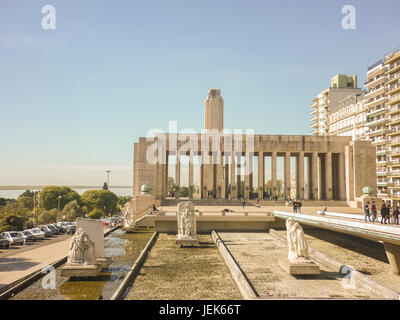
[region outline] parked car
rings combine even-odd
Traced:
[[[20,236],[19,232],[15,231],[10,231],[8,232],[3,232],[3,235],[9,240],[11,245],[23,245],[24,243],[24,239]]]
[[[67,227],[67,234],[71,234],[71,235],[75,234],[76,230],[76,226],[75,225],[71,225]]]
[[[58,230],[58,234],[62,234],[66,233],[66,230],[62,225],[58,224],[51,224]]]
[[[40,226],[39,228],[43,233],[44,231],[45,237],[51,237],[52,235],[52,231],[50,229],[43,225],[44,226]]]
[[[19,233],[24,240],[25,243],[29,241],[36,241],[36,239],[34,235],[28,230],[23,230],[25,231],[19,232]]]
[[[10,245],[10,242],[4,235],[0,234],[0,247],[8,249]]]
[[[41,239],[41,240],[45,239],[45,233],[38,228],[34,228],[27,231],[33,232],[32,233],[35,237],[37,239]]]
[[[46,225],[46,226],[49,230],[50,228],[50,230],[52,233],[52,235],[56,235],[60,233],[59,232],[58,228],[57,228],[53,225],[51,224]]]

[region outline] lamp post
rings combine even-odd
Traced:
[[[58,198],[58,211],[60,211],[60,201],[62,197],[61,194]]]
[[[106,170],[107,176],[107,185],[109,189],[109,177],[111,170],[107,169],[109,170]]]

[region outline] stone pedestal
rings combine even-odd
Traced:
[[[102,268],[106,268],[107,267],[112,263],[112,259],[109,257],[98,257],[96,260],[97,263],[101,265]]]
[[[60,276],[65,277],[92,277],[97,276],[101,273],[102,269],[102,267],[100,263],[96,263],[95,265],[88,265],[70,264],[66,264],[63,268],[62,266]]]
[[[182,247],[186,247],[195,246],[199,245],[199,241],[198,236],[194,237],[186,237],[182,236],[184,237],[177,237],[176,242],[176,244],[181,246]]]
[[[318,265],[311,261],[310,263],[305,262],[299,263],[294,263],[290,261],[289,260],[289,259],[285,257],[286,258],[280,258],[278,262],[280,267],[285,271],[292,275],[311,275],[320,274],[320,269]]]

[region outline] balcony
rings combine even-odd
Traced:
[[[398,73],[396,73],[392,75],[388,76],[387,83],[387,84],[391,84],[397,82],[398,80],[399,78],[400,80],[400,72]]]
[[[396,93],[398,94],[392,95],[390,97],[388,103],[389,105],[393,105],[399,103],[400,103],[400,93]]]
[[[371,90],[365,94],[364,98],[366,98],[370,97],[374,95],[377,95],[378,93],[382,94],[386,92],[385,86],[383,84],[382,86],[376,89]]]
[[[400,166],[400,159],[395,159],[397,160],[392,160],[388,162],[388,165],[392,167],[395,167]]]
[[[400,170],[394,170],[396,171],[391,171],[387,173],[387,176],[390,177],[400,178]]]
[[[392,128],[386,131],[386,135],[391,136],[400,134],[400,127],[396,126],[397,127],[390,127]]]
[[[387,76],[379,76],[365,82],[365,87],[369,89],[370,88],[378,85],[385,82],[387,78],[385,77]]]
[[[393,138],[388,141],[388,143],[391,147],[392,146],[400,145],[400,138],[398,137],[394,138]]]
[[[390,153],[391,157],[395,157],[400,156],[400,148],[396,147],[394,149],[393,147],[390,151]]]
[[[377,160],[376,163],[378,165],[382,165],[386,164],[386,160]]]
[[[389,85],[387,88],[387,94],[392,95],[400,91],[400,83],[396,83],[392,85]]]
[[[378,107],[380,108],[373,109],[369,111],[370,112],[365,115],[368,117],[374,115],[376,115],[384,112],[388,109],[385,107]]]
[[[385,181],[379,182],[381,181],[377,181],[377,186],[380,187],[386,187],[387,186],[387,182]]]
[[[388,65],[388,68],[386,72],[388,74],[392,74],[390,73],[396,72],[400,70],[400,61],[398,61],[392,64]]]
[[[397,105],[392,105],[389,110],[389,113],[387,114],[392,115],[399,113],[400,113],[400,104],[395,104]]]
[[[400,49],[398,48],[396,48],[389,54],[385,56],[385,65],[390,64],[400,59]]]
[[[395,181],[397,182],[387,182],[387,187],[391,189],[399,189],[400,187],[400,181]]]
[[[385,149],[379,150],[377,148],[376,153],[377,156],[382,155],[386,155],[387,151]]]
[[[366,123],[365,126],[370,127],[376,126],[379,125],[386,123],[386,118],[382,117],[384,118],[382,118],[375,120]]]
[[[377,97],[369,100],[372,100],[364,104],[365,107],[368,108],[379,105],[380,104],[382,104],[386,102],[386,97],[384,96],[380,96],[382,97]]]

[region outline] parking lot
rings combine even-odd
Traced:
[[[7,249],[0,248],[0,259],[19,253],[31,250],[40,247],[48,245],[56,242],[65,240],[66,239],[71,237],[71,235],[61,234],[57,235],[53,235],[53,236],[49,238],[45,238],[44,240],[37,240],[33,242],[30,241],[25,243],[25,245],[15,245],[11,246]]]

